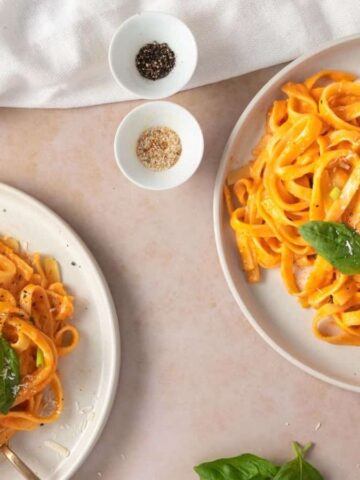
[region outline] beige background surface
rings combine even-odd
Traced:
[[[122,340],[122,365],[118,393],[110,419],[97,446],[74,478],[78,480],[103,479],[120,480],[196,480],[192,465],[221,456],[232,456],[248,450],[281,462],[289,457],[291,440],[314,441],[316,445],[311,457],[328,480],[353,480],[360,477],[359,422],[359,395],[337,389],[312,378],[289,364],[262,341],[243,318],[228,289],[219,266],[214,243],[212,221],[212,198],[215,176],[223,148],[236,119],[256,92],[279,68],[275,67],[235,79],[179,94],[173,99],[189,109],[198,119],[204,131],[206,148],[202,166],[190,181],[177,189],[158,193],[141,190],[129,183],[117,169],[113,156],[112,142],[117,125],[136,102],[72,110],[18,110],[2,109],[0,113],[0,152],[1,180],[30,194],[45,203],[72,225],[94,253],[108,280],[118,311]],[[320,421],[321,429],[314,431]]]

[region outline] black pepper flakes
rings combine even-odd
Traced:
[[[135,59],[136,66],[140,74],[145,78],[154,81],[166,77],[174,68],[176,60],[175,54],[167,43],[159,43],[155,41],[145,45],[141,48],[136,56],[136,61]]]

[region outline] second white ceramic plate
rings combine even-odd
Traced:
[[[312,53],[302,57],[288,65],[263,87],[248,106],[239,119],[227,143],[219,169],[214,194],[214,222],[216,242],[222,268],[230,288],[237,302],[249,321],[263,338],[278,352],[295,365],[318,378],[343,388],[360,392],[360,348],[334,346],[318,340],[311,333],[311,320],[314,311],[301,309],[295,298],[287,293],[277,270],[267,271],[262,282],[255,286],[248,285],[242,272],[233,236],[228,225],[228,218],[223,208],[222,189],[224,181],[229,170],[251,158],[251,151],[262,133],[268,108],[276,98],[281,97],[280,86],[288,81],[302,81],[308,76],[322,69],[337,69],[344,70],[357,74],[360,78],[360,36],[355,36],[329,43]]]
[[[13,237],[26,244],[29,251],[36,251],[53,256],[59,261],[64,282],[75,299],[75,313],[73,322],[78,327],[81,336],[79,345],[73,353],[59,360],[59,370],[64,389],[64,410],[58,422],[44,426],[32,432],[19,433],[11,441],[11,446],[42,480],[66,480],[72,476],[95,444],[107,419],[116,390],[120,359],[120,347],[118,325],[115,309],[105,280],[96,262],[84,244],[63,220],[37,201],[13,188],[0,183],[0,234]],[[8,480],[21,480],[22,478],[8,463],[0,462],[0,478]],[[48,440],[53,440],[70,451],[66,459],[43,444]]]

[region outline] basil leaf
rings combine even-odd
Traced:
[[[201,480],[272,480],[280,468],[263,458],[250,454],[244,454],[237,457],[220,459],[196,466],[194,469],[199,476]]]
[[[7,414],[15,399],[17,394],[20,382],[20,374],[19,361],[17,355],[8,342],[2,337],[0,337],[0,412],[3,414]]]
[[[302,449],[298,444],[294,442],[293,445],[296,455],[295,459],[283,465],[280,469],[276,475],[273,480],[324,480],[321,474],[311,465],[305,461],[304,456],[309,446]]]
[[[315,249],[318,254],[324,258],[336,268],[343,273],[348,275],[352,275],[360,273],[360,235],[354,230],[342,223],[319,221],[310,221],[299,228],[302,237]]]

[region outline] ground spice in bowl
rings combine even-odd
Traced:
[[[159,43],[155,41],[145,45],[141,48],[136,56],[135,63],[140,75],[147,79],[154,80],[154,81],[165,77],[173,70],[176,60],[175,54],[167,43]]]
[[[155,171],[161,171],[166,170],[174,166],[179,159],[182,151],[181,141],[177,133],[173,130],[167,127],[152,127],[144,131],[140,136],[137,142],[136,151],[137,156],[140,161],[145,167]]]

